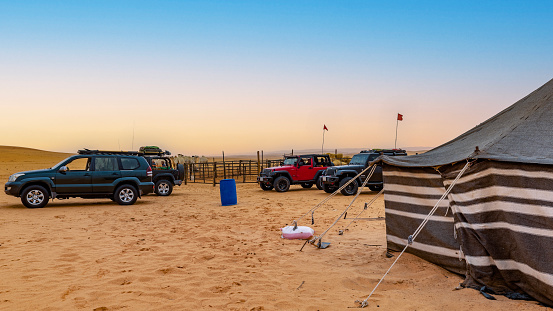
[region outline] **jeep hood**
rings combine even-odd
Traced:
[[[288,165],[284,166],[280,166],[265,168],[267,169],[277,171],[285,170],[289,170],[291,168],[295,166],[292,165]]]

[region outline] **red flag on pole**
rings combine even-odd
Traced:
[[[328,130],[328,129],[325,124],[323,130],[329,131]]]
[[[398,113],[397,118],[398,121],[402,121],[403,119],[403,115]]]

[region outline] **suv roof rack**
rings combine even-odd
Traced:
[[[84,148],[86,149],[78,150],[78,154],[98,154],[117,155],[141,155],[145,154],[143,152],[133,151],[119,151],[99,150],[91,150]]]
[[[99,150],[90,150],[85,148],[81,150],[78,150],[78,154],[96,154],[117,155],[125,155],[146,156],[157,156],[170,155],[172,154],[168,151],[161,151],[163,150],[155,151],[148,151],[150,150],[142,151],[119,151]]]
[[[373,149],[369,150],[363,150],[359,153],[406,153],[406,151],[402,149]]]

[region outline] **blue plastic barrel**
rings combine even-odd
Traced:
[[[237,201],[236,184],[234,179],[224,179],[220,181],[220,190],[221,202],[222,206],[236,205]]]

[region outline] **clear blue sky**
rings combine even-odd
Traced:
[[[0,145],[15,145],[49,150],[72,151],[81,148],[121,149],[154,144],[185,154],[249,153],[260,150],[320,148],[323,123],[330,129],[325,134],[325,148],[369,147],[393,147],[397,112],[405,116],[399,127],[398,147],[436,146],[459,135],[523,97],[553,77],[553,1],[0,1]]]

